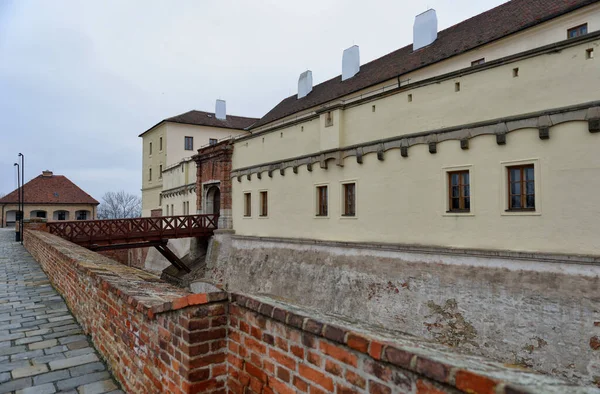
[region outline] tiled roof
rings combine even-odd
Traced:
[[[312,93],[298,100],[297,95],[291,96],[282,101],[251,127],[255,128],[296,113],[385,81],[465,52],[567,13],[600,0],[513,0],[439,32],[436,42],[413,53],[411,44],[361,66],[358,74],[345,81],[341,81],[341,75],[313,87]]]
[[[24,189],[24,199],[26,204],[93,204],[97,205],[100,203],[81,189],[66,177],[61,175],[56,175],[48,176],[40,175],[25,184]],[[16,190],[0,199],[0,204],[11,203],[18,203],[18,190]]]
[[[164,122],[169,122],[185,124],[205,126],[225,128],[240,130],[246,129],[256,122],[259,118],[242,117],[240,116],[226,115],[226,120],[217,119],[214,113],[210,113],[201,111],[192,110],[185,113],[165,119],[139,135],[141,136],[150,130]]]

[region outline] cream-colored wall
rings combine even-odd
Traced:
[[[149,131],[142,136],[143,145],[142,156],[142,217],[150,216],[150,210],[160,208],[160,201],[159,197],[162,186],[162,179],[160,176],[160,166],[166,167],[167,139],[167,130],[166,125],[164,123]],[[152,168],[152,179],[149,181],[149,169]],[[152,141],[152,155],[150,155],[149,145]],[[162,151],[160,148],[160,138],[163,139]]]
[[[82,210],[88,211],[88,220],[96,219],[97,211],[97,206],[89,204],[62,204],[58,205],[50,204],[44,204],[32,205],[26,204],[24,208],[25,215],[25,219],[30,219],[32,211],[46,211],[47,215],[46,219],[49,221],[53,221],[53,215],[55,211],[68,211],[68,220],[71,221],[76,220],[76,212]],[[2,223],[6,224],[7,214],[8,211],[14,211],[18,210],[17,204],[6,204],[4,207],[4,219]]]
[[[583,43],[564,49],[559,53],[541,55],[439,82],[419,87],[359,105],[346,107],[342,116],[334,121],[341,119],[343,136],[339,139],[344,146],[402,135],[489,120],[594,101],[600,98],[594,86],[600,86],[600,58],[586,59],[586,49],[600,47],[600,39],[587,43]],[[319,118],[235,143],[232,168],[236,169],[319,152],[324,144],[320,143],[324,135],[335,128],[324,128],[323,115]],[[513,70],[519,67],[519,77],[513,77]],[[460,92],[455,92],[455,82],[460,82]],[[411,103],[408,99],[409,93],[413,98]],[[371,108],[375,104],[375,113]]]
[[[169,208],[169,215],[196,214],[196,195],[195,191],[187,189],[176,193],[170,193],[167,191],[185,186],[195,185],[196,179],[196,163],[192,160],[184,160],[179,163],[170,167],[163,172],[163,191],[162,204],[163,215],[167,215],[167,205]],[[189,204],[189,213],[184,212],[184,202]]]
[[[196,154],[198,149],[209,144],[209,139],[214,138],[218,140],[247,133],[245,131],[213,127],[192,125],[173,123],[166,123],[167,131],[169,135],[169,144],[167,148],[166,164],[169,166],[179,162],[184,158],[188,158]],[[184,144],[185,136],[189,136],[193,137],[193,150],[184,150]]]
[[[184,212],[183,203],[189,203],[189,214],[191,215],[196,214],[196,191],[189,190],[172,196],[167,196],[163,197],[162,202],[162,211],[163,215],[167,216],[167,204],[169,208],[168,212],[169,216],[180,215],[188,214]]]
[[[498,146],[494,136],[487,135],[471,138],[469,150],[461,150],[459,141],[446,141],[438,144],[438,154],[430,154],[426,145],[411,146],[409,158],[402,158],[397,149],[386,151],[385,161],[378,161],[376,154],[365,155],[363,164],[357,164],[355,157],[346,158],[343,168],[331,164],[326,171],[314,165],[311,173],[302,165],[297,175],[288,170],[283,178],[277,171],[272,178],[264,176],[260,180],[253,176],[251,180],[233,181],[233,215],[236,234],[244,235],[307,238],[330,240],[434,245],[456,247],[586,254],[600,254],[597,236],[600,232],[600,209],[594,196],[600,195],[600,134],[589,133],[587,122],[570,122],[551,127],[549,140],[540,141],[537,129],[522,129],[507,134],[507,145]],[[530,214],[506,214],[505,209],[505,164],[524,160],[536,162],[537,212]],[[470,168],[473,210],[469,215],[446,215],[446,171],[458,167]],[[357,180],[356,218],[341,218],[341,181]],[[329,218],[315,218],[316,184],[329,184]],[[269,218],[258,218],[259,190],[268,190]],[[252,218],[243,217],[243,192],[252,192]]]
[[[472,61],[484,58],[487,62],[561,41],[567,39],[567,29],[588,23],[588,32],[600,31],[600,3],[591,5],[526,30],[445,60],[419,70],[401,75],[400,78],[405,85],[407,80],[412,83],[455,71],[470,67]],[[356,98],[372,93],[381,92],[382,88],[392,88],[397,86],[397,79],[395,78],[339,98],[334,102],[350,101]],[[279,124],[313,112],[316,108],[312,108],[273,122]],[[264,131],[273,125],[267,125],[254,129],[253,132]]]

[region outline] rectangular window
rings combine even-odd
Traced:
[[[166,216],[169,216],[169,206],[167,203],[166,208]]]
[[[174,216],[175,214],[174,208],[174,204],[171,204],[171,215]]]
[[[448,212],[470,212],[470,174],[468,170],[448,172],[449,198]]]
[[[317,189],[317,216],[321,216],[324,217],[328,216],[328,186],[318,186]]]
[[[78,221],[83,220],[87,220],[87,212],[85,211],[79,211],[77,214],[77,219]]]
[[[567,34],[569,39],[574,38],[587,34],[588,30],[587,29],[587,23],[570,29],[568,29]]]
[[[477,65],[484,64],[485,62],[485,58],[482,58],[471,62],[471,66],[475,66]]]
[[[249,191],[248,193],[244,193],[244,216],[247,217],[251,217],[251,194]]]
[[[343,185],[343,201],[344,205],[343,210],[343,216],[347,216],[352,217],[356,215],[355,205],[356,203],[356,183],[347,183]]]
[[[218,140],[214,138],[210,138],[209,141],[209,145],[216,145],[218,142]]]
[[[161,179],[162,177],[163,167],[161,164],[159,167],[159,171],[158,178]]]
[[[153,151],[152,146],[152,142],[150,142],[149,145],[149,155],[152,155],[152,149]]]
[[[149,171],[148,180],[151,181],[152,181],[152,170],[150,167]]]
[[[159,150],[162,151],[163,149],[163,139],[161,136],[159,139]]]
[[[184,149],[187,150],[193,150],[193,137],[189,136],[185,136],[184,139]]]
[[[260,194],[260,208],[261,206],[260,213],[260,217],[264,217],[268,216],[268,196],[267,191],[261,191]]]
[[[58,215],[58,219],[59,221],[63,221],[66,220],[66,215],[64,211],[63,212],[59,212]]]
[[[507,167],[508,177],[508,210],[527,210],[531,211],[535,210],[535,185],[534,164],[526,165]]]

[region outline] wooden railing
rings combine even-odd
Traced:
[[[65,221],[47,222],[47,228],[50,233],[84,246],[120,244],[139,242],[149,242],[177,238],[210,236],[218,225],[218,215],[188,215],[182,216],[147,217],[143,218],[99,220]]]

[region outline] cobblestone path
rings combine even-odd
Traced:
[[[67,308],[65,303],[52,286],[39,265],[21,245],[15,242],[14,229],[0,229],[0,393],[24,393],[46,394],[61,392],[84,394],[122,393],[96,352]]]

